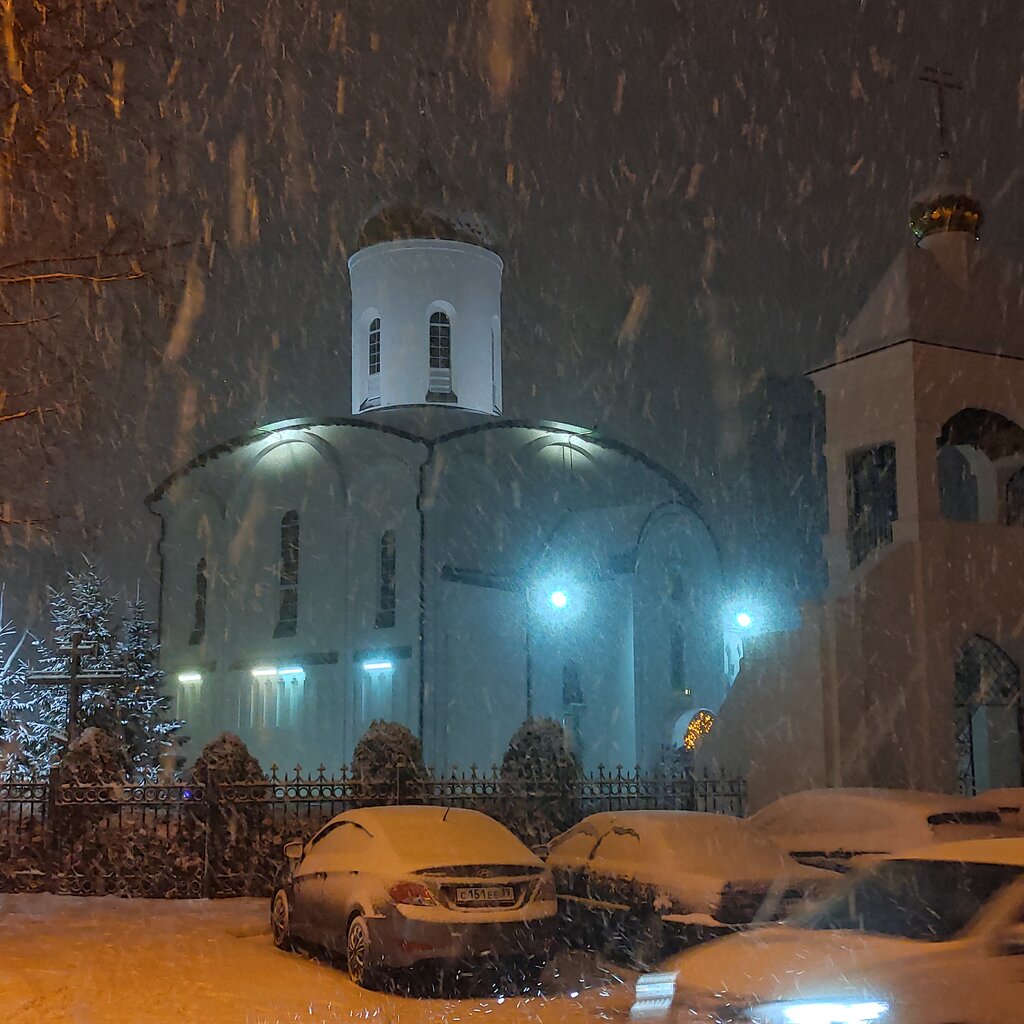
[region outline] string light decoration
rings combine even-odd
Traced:
[[[683,736],[682,745],[685,750],[692,752],[698,748],[713,727],[715,719],[714,715],[709,711],[702,709],[694,714],[687,727]]]

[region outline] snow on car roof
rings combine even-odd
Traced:
[[[976,815],[985,810],[971,798],[929,792],[862,788],[836,788],[805,791],[782,797],[753,814],[748,820],[752,826],[775,838],[789,850],[819,850],[826,851],[856,849],[863,851],[886,852],[922,846],[934,837],[929,819],[936,815]],[[961,822],[966,827],[998,827],[998,822],[968,822],[966,816]]]
[[[456,865],[515,864],[541,866],[542,862],[505,827],[485,814],[474,810],[427,805],[423,806],[393,806],[356,809],[336,816],[331,822],[352,822],[365,828],[391,855],[393,861],[408,870]]]
[[[1004,788],[987,790],[977,795],[975,802],[980,805],[1006,811],[1019,811],[1024,808],[1024,788]]]
[[[832,825],[841,824],[848,829],[877,828],[882,821],[917,819],[924,825],[928,816],[938,813],[959,813],[977,811],[979,807],[972,798],[921,791],[892,790],[864,788],[837,788],[804,791],[781,797],[753,814],[748,820],[754,825],[771,833],[798,831],[817,831]]]
[[[949,861],[965,863],[996,864],[1014,866],[1024,869],[1024,837],[1019,838],[1003,838],[975,839],[933,844],[886,858],[886,860],[914,860]]]
[[[659,848],[662,854],[685,865],[688,871],[700,871],[712,874],[746,872],[771,876],[794,868],[793,863],[784,850],[769,837],[749,827],[744,820],[727,815],[708,812],[639,810],[616,812],[600,812],[585,819],[580,825],[594,825],[596,831],[603,832],[616,826],[635,829],[640,836],[653,841],[654,847],[648,849],[652,854]]]

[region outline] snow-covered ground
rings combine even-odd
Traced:
[[[276,951],[269,936],[267,901],[251,899],[215,901],[162,901],[40,895],[0,895],[0,1020],[7,1024],[274,1024],[289,1022],[329,1024],[340,1021],[379,1020],[386,1024],[431,1024],[486,1016],[487,1024],[558,1024],[596,1019],[596,1008],[619,1002],[630,987],[616,982],[615,974],[586,959],[562,958],[545,983],[545,996],[521,996],[509,979],[494,978],[501,995],[474,996],[472,984],[486,991],[490,982],[456,983],[453,995],[438,999],[405,994],[364,992],[352,984],[341,967],[320,963],[306,955]]]

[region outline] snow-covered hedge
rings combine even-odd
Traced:
[[[553,836],[567,829],[580,820],[578,786],[583,773],[582,766],[562,726],[553,720],[542,718],[530,718],[512,736],[501,767],[501,804],[499,816],[507,826],[529,845],[545,842]]]
[[[374,720],[356,745],[351,764],[351,777],[358,783],[359,795],[356,802],[360,806],[402,803],[423,803],[423,790],[427,775],[423,762],[422,744],[406,726],[394,721]]]

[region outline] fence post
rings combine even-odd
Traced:
[[[213,769],[207,766],[204,784],[204,799],[206,806],[204,834],[204,854],[202,888],[203,898],[211,899],[214,889],[214,875],[211,864],[211,836],[216,823]]]

